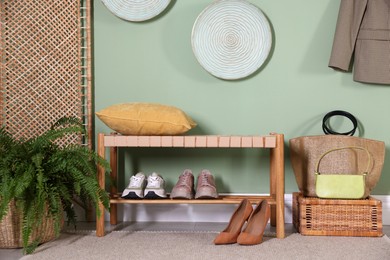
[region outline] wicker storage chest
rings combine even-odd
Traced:
[[[349,236],[374,237],[383,236],[382,229],[382,202],[372,197],[362,200],[350,200],[328,199],[322,199],[310,197],[303,197],[301,193],[297,192],[293,194],[293,223],[295,228],[303,235],[336,236]]]

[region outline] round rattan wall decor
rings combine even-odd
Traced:
[[[269,54],[272,44],[272,35],[270,26],[267,19],[258,7],[244,0],[216,0],[204,9],[197,18],[193,26],[191,38],[193,52],[196,58],[202,67],[211,74],[219,78],[229,80],[234,80],[244,78],[254,73],[262,66]]]
[[[166,9],[169,4],[171,0],[102,0],[103,4],[114,14],[119,17],[125,20],[135,22],[145,21],[157,16]]]

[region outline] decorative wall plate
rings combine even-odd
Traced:
[[[103,4],[114,14],[119,17],[126,20],[136,22],[148,20],[158,15],[167,8],[171,0],[102,0]]]
[[[193,52],[201,66],[211,74],[222,79],[233,80],[247,77],[259,69],[268,56],[272,45],[272,33],[267,19],[258,7],[243,0],[216,0],[204,9],[197,18],[193,26],[191,39]]]

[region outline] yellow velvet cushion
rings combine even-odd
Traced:
[[[185,113],[181,110],[175,107],[154,103],[124,103],[122,104],[113,105],[95,113],[99,119],[103,121],[108,127],[123,135],[177,135],[185,133],[196,126],[196,123]]]

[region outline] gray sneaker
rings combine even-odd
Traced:
[[[194,177],[191,170],[187,169],[183,171],[183,172],[179,177],[179,179],[176,184],[173,188],[171,194],[170,193],[170,198],[175,199],[193,199],[194,197]]]
[[[165,186],[165,182],[163,178],[158,174],[154,172],[147,178],[147,185],[144,192],[145,194],[145,199],[155,199],[166,198]]]
[[[213,199],[218,198],[218,195],[214,179],[209,170],[202,170],[198,177],[197,181],[197,185],[195,199]]]

